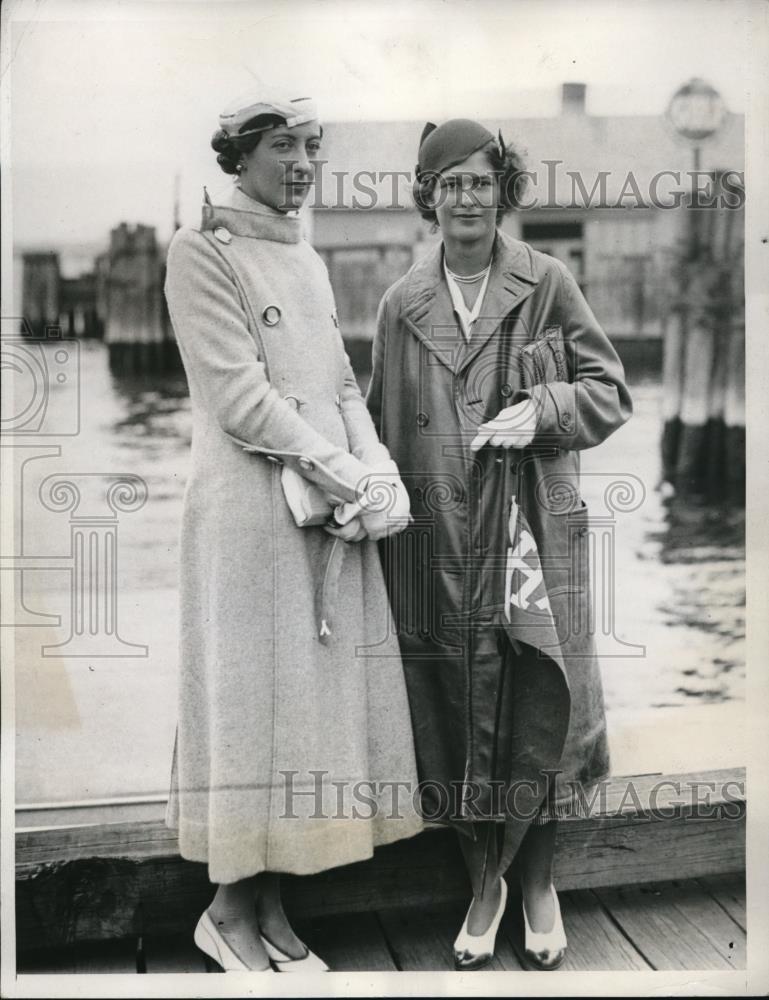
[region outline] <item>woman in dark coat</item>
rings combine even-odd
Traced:
[[[406,674],[419,770],[423,818],[453,825],[458,831],[475,897],[454,948],[457,968],[478,968],[489,962],[508,892],[502,876],[515,855],[520,861],[528,965],[554,969],[563,959],[566,943],[551,877],[557,817],[585,806],[592,785],[608,775],[609,763],[601,682],[589,622],[587,510],[579,495],[579,450],[599,444],[629,418],[632,408],[620,360],[564,264],[497,230],[502,214],[515,206],[523,177],[519,158],[476,121],[454,120],[425,128],[419,148],[415,199],[423,217],[438,224],[443,240],[387,291],[381,304],[367,402],[379,435],[398,465],[411,499],[412,525],[380,545]]]

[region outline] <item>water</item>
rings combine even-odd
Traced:
[[[183,491],[189,465],[190,411],[183,376],[130,380],[111,377],[103,345],[84,342],[80,345],[81,433],[68,437],[35,437],[33,444],[57,443],[62,453],[42,457],[25,465],[23,552],[66,556],[69,551],[68,515],[43,509],[38,498],[39,481],[52,473],[136,474],[146,481],[149,496],[141,510],[120,515],[118,589],[120,635],[127,641],[147,645],[147,655],[73,658],[41,654],[41,645],[64,641],[69,633],[69,573],[63,568],[25,573],[25,604],[34,611],[60,615],[62,622],[17,630],[17,798],[24,803],[165,793],[175,721],[178,535]],[[607,478],[637,477],[645,494],[638,509],[615,517],[615,635],[644,655],[601,658],[613,753],[618,774],[744,764],[741,717],[745,697],[744,522],[743,513],[672,507],[658,488],[661,386],[653,380],[632,386],[636,412],[632,420],[600,447],[582,453],[583,493],[594,518],[600,517]],[[71,406],[72,379],[64,389],[52,388],[51,419]]]

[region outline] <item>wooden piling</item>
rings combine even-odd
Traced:
[[[740,210],[718,207],[709,209],[708,224],[697,223],[698,241],[683,240],[672,274],[664,337],[663,388],[662,476],[681,498],[697,497],[707,502],[744,502],[745,460],[745,426],[743,244],[744,221]]]
[[[111,372],[118,375],[136,375],[167,372],[179,365],[178,351],[167,318],[163,293],[164,261],[157,243],[154,227],[139,225],[132,228],[122,223],[110,233],[110,245],[106,261],[101,263],[101,306],[105,314],[105,342],[108,347]]]
[[[24,320],[24,328],[19,332],[30,333],[37,337],[44,337],[46,327],[59,326],[60,314],[60,276],[59,255],[54,252],[33,252],[23,254],[22,295],[22,313]]]

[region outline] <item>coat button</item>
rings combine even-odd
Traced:
[[[423,412],[419,412],[416,417],[416,421],[417,425],[421,427],[425,427],[429,422],[429,416]]]
[[[269,305],[262,311],[262,316],[264,323],[268,326],[276,326],[282,315],[279,307],[275,305]]]
[[[507,398],[511,396],[513,392],[512,386],[508,382],[503,383],[500,389],[500,392],[502,396]]]
[[[571,414],[567,412],[562,415],[560,421],[562,428],[569,429],[572,425],[573,420]]]
[[[213,232],[214,237],[221,243],[228,246],[231,243],[232,237],[229,231],[224,226],[219,226],[214,229]]]
[[[304,456],[299,458],[298,463],[301,469],[305,471],[310,471],[314,470],[314,462],[310,459]]]

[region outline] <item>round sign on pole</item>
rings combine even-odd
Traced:
[[[667,110],[668,118],[678,134],[689,140],[696,142],[713,135],[722,125],[727,112],[726,106],[720,94],[705,79],[693,78],[686,83],[673,95]]]

